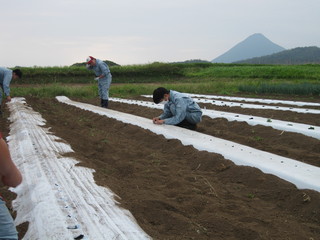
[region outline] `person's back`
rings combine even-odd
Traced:
[[[178,92],[173,90],[170,90],[170,100],[172,97],[172,102],[174,102],[178,99],[180,98],[185,104],[187,106],[186,111],[189,112],[202,112],[200,107],[199,106],[192,98],[187,95],[183,93]]]
[[[2,67],[0,67],[0,83],[2,83],[4,78],[6,74],[12,74],[12,70]]]
[[[10,187],[15,187],[19,185],[22,181],[22,177],[20,172],[12,161],[8,147],[2,136],[0,132],[0,177],[3,184]],[[18,235],[12,218],[7,208],[4,200],[0,197],[0,239],[18,239]]]

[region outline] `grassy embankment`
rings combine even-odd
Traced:
[[[115,66],[110,68],[113,76],[113,83],[109,94],[114,97],[128,97],[143,94],[151,94],[155,87],[162,86],[184,92],[208,94],[219,94],[228,95],[240,93],[245,93],[250,95],[263,94],[284,94],[314,97],[320,97],[320,65],[252,65],[230,64],[195,63],[189,64],[178,64],[155,63],[143,65]],[[22,68],[24,75],[23,79],[12,83],[12,96],[25,96],[30,95],[42,97],[53,97],[59,95],[65,95],[71,97],[92,97],[97,96],[97,84],[93,79],[94,75],[84,67],[34,67],[30,68]]]

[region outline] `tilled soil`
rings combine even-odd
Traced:
[[[237,166],[220,155],[197,150],[190,146],[183,146],[179,140],[170,140],[141,128],[60,103],[53,99],[41,99],[28,97],[26,102],[47,121],[46,127],[50,127],[50,131],[70,144],[75,153],[71,155],[81,161],[81,165],[95,169],[95,179],[99,185],[108,187],[119,196],[121,206],[131,211],[141,227],[154,239],[247,239],[320,239],[320,193],[312,190],[298,189],[292,184],[272,175],[263,173],[254,167]],[[253,126],[239,122],[229,122],[224,119],[212,119],[205,116],[196,131],[222,138],[311,164],[320,167],[320,144],[319,140],[299,134],[285,132],[262,126]],[[248,110],[239,108],[218,107],[206,104],[206,108],[273,118],[281,120],[301,122],[320,127],[319,116],[312,114],[304,114],[267,110]],[[162,111],[139,106],[110,102],[110,109],[150,118],[159,115]],[[9,128],[6,119],[9,113],[5,112],[1,122],[1,129],[7,137]],[[98,105],[98,99],[72,99]],[[1,191],[9,200],[14,197],[2,187]],[[28,226],[19,226],[20,233],[22,236]]]

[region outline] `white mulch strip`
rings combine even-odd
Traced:
[[[320,106],[320,103],[311,102],[295,101],[281,100],[265,99],[253,98],[235,97],[225,96],[211,95],[197,94],[185,93],[192,97],[204,98],[213,99],[222,99],[232,101],[251,102],[257,102],[267,104],[281,104],[299,106]]]
[[[299,133],[313,138],[320,139],[320,127],[316,126],[313,126],[306,124],[284,121],[273,119],[241,114],[226,112],[204,109],[202,109],[203,115],[212,118],[224,118],[230,121],[234,121],[245,122],[252,126],[259,125],[270,127],[279,130],[283,131]],[[110,98],[109,101],[119,102],[129,104],[133,104],[151,108],[163,109],[163,105],[159,104],[158,105],[152,102],[138,100],[134,100],[117,98]]]
[[[286,111],[290,111],[300,113],[320,114],[320,110],[316,109],[302,108],[286,107],[278,106],[273,106],[254,104],[249,104],[237,102],[219,101],[209,99],[205,98],[193,98],[195,102],[201,103],[205,103],[214,105],[219,106],[238,107],[244,108],[255,109],[264,109],[273,110]],[[144,97],[150,98],[153,96],[149,95],[141,95]]]
[[[41,115],[26,105],[23,98],[13,98],[8,105],[11,113],[10,118],[11,124],[8,142],[12,158],[24,176],[22,184],[12,190],[17,194],[17,198],[13,201],[14,210],[18,212],[14,223],[18,225],[24,222],[29,222],[29,227],[24,239],[73,239],[82,234],[85,239],[95,239],[99,240],[110,239],[151,239],[148,235],[140,228],[129,211],[120,208],[115,200],[115,194],[108,189],[96,185],[93,176],[94,170],[76,166],[77,160],[62,155],[73,151],[70,146],[61,139],[51,134],[48,129],[44,127],[45,121]]]

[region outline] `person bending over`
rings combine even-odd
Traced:
[[[18,79],[22,77],[22,73],[20,69],[15,69],[13,70],[2,67],[0,67],[0,86],[4,93],[7,101],[11,101],[10,90],[10,84],[12,79]],[[1,110],[2,98],[2,92],[0,89],[0,115],[2,114]]]
[[[155,89],[153,93],[153,100],[155,104],[164,103],[164,110],[162,114],[158,117],[153,117],[153,124],[160,124],[174,125],[192,130],[196,130],[197,123],[201,122],[202,118],[202,112],[198,104],[191,98],[185,94],[172,90],[168,90],[162,87],[158,87],[160,88]]]
[[[109,93],[109,89],[112,81],[112,76],[109,68],[107,64],[101,60],[95,58],[91,56],[89,56],[86,60],[86,68],[90,70],[93,70],[96,76],[94,79],[98,82],[98,86],[99,94],[101,101],[101,107],[108,108]]]

